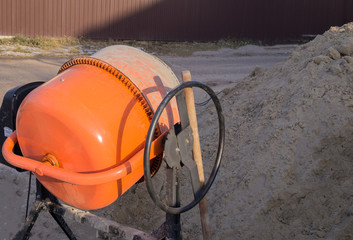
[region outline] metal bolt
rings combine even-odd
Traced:
[[[59,80],[62,82],[66,80],[63,78]]]

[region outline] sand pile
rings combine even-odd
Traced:
[[[353,233],[353,22],[340,27],[333,27],[322,35],[316,37],[313,41],[301,46],[283,63],[278,64],[268,71],[256,67],[251,75],[231,89],[227,90],[222,102],[226,119],[226,148],[223,165],[215,186],[208,197],[212,205],[211,213],[216,239],[314,239],[318,238],[331,239],[353,239]],[[213,132],[203,131],[203,138],[207,139]],[[202,130],[213,121],[210,119],[200,126]]]

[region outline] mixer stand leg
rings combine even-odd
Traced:
[[[30,238],[30,233],[33,227],[33,226],[39,215],[39,214],[44,207],[44,202],[38,201],[36,200],[34,204],[34,205],[30,211],[29,215],[26,220],[24,227],[15,235],[14,240],[19,240],[21,239],[26,240]]]
[[[53,208],[52,204],[49,208],[49,212],[54,219],[64,232],[69,239],[72,240],[76,240],[76,238],[75,236],[67,224],[64,218],[61,216],[55,213],[52,208]]]
[[[70,240],[76,240],[75,236],[65,221],[63,217],[55,212],[55,204],[59,204],[57,198],[50,193],[37,179],[36,185],[37,187],[36,199],[23,228],[15,235],[14,240],[18,240],[22,239],[25,240],[29,239],[31,235],[31,231],[41,211],[44,210],[48,211]]]

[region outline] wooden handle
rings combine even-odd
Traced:
[[[194,160],[197,166],[198,171],[201,185],[202,188],[204,184],[204,175],[202,158],[201,151],[199,136],[195,105],[194,100],[194,96],[192,88],[185,88],[184,91],[187,109],[190,124],[193,134],[193,138],[194,142],[193,147],[193,154]],[[211,234],[208,210],[206,198],[203,198],[199,204],[200,213],[202,228],[203,235],[203,239],[211,239]],[[181,73],[182,81],[184,82],[191,81],[191,76],[190,71],[184,71]]]

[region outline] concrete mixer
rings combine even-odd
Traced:
[[[103,49],[90,57],[77,58],[66,62],[60,69],[58,75],[46,83],[36,82],[17,87],[7,92],[3,101],[0,114],[4,131],[2,152],[4,158],[1,162],[20,171],[27,170],[34,173],[37,179],[37,197],[33,212],[28,218],[24,227],[16,237],[27,239],[39,212],[46,207],[70,239],[76,239],[57,209],[62,207],[57,198],[73,207],[85,210],[99,209],[109,205],[136,183],[145,181],[149,193],[156,205],[166,212],[171,220],[170,226],[175,226],[175,221],[180,221],[179,214],[192,208],[202,200],[211,186],[219,169],[224,143],[224,122],[220,103],[215,93],[206,85],[200,82],[190,81],[181,84],[168,66],[156,57],[135,48],[124,46],[112,46]],[[219,144],[215,164],[207,182],[200,181],[199,168],[192,158],[194,147],[194,133],[190,123],[190,110],[183,91],[193,87],[201,88],[208,93],[216,106],[219,122]],[[173,202],[163,203],[155,192],[151,179],[160,167],[164,158],[171,181],[175,181],[175,172],[183,166],[189,168],[195,200],[184,206],[180,206],[177,187],[171,190]],[[171,228],[165,233],[169,238],[180,239],[180,230]]]

